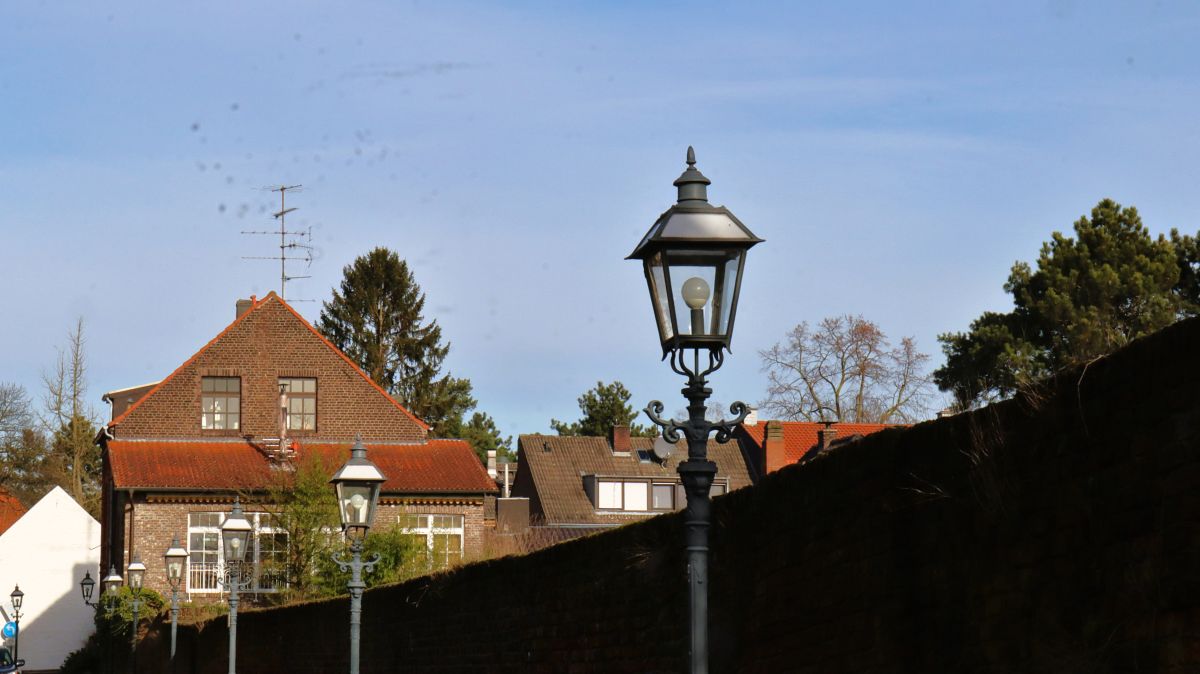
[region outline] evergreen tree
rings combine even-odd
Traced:
[[[1043,244],[1036,271],[1024,262],[1015,263],[1004,289],[1012,295],[1015,307],[1009,314],[987,312],[971,324],[969,332],[939,335],[947,363],[933,374],[940,389],[953,392],[959,408],[967,408],[987,400],[1009,395],[1024,383],[1044,376],[1066,366],[1090,360],[1197,311],[1200,288],[1196,275],[1200,255],[1195,238],[1173,231],[1170,239],[1150,236],[1135,208],[1124,208],[1107,198],[1074,224],[1075,238],[1054,232],[1050,241]]]
[[[447,427],[460,422],[463,414],[475,405],[470,381],[441,374],[442,365],[451,345],[442,341],[441,329],[436,320],[426,322],[422,314],[425,298],[408,266],[395,252],[379,246],[344,268],[340,290],[334,290],[332,300],[324,302],[317,326],[319,331],[411,412],[431,426],[435,435],[444,434]]]
[[[632,423],[640,413],[627,404],[632,395],[619,380],[606,385],[603,381],[598,381],[596,386],[578,398],[578,403],[583,415],[578,421],[567,423],[552,418],[550,425],[560,436],[608,436],[614,426],[629,426],[633,436],[653,437],[658,434],[658,428],[651,426],[647,427]]]
[[[512,450],[512,436],[504,437],[492,417],[484,412],[476,411],[466,424],[459,423],[447,425],[446,436],[464,439],[470,444],[482,463],[486,465],[488,451],[496,450],[498,461],[509,460],[515,460]]]

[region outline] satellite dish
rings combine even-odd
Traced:
[[[665,462],[671,455],[674,449],[674,444],[669,442],[661,436],[654,440],[652,451],[656,459],[660,462]]]

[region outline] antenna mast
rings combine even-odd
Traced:
[[[280,210],[272,215],[279,221],[279,230],[265,231],[249,231],[243,230],[241,234],[268,235],[278,235],[280,239],[280,252],[278,256],[243,256],[243,259],[278,260],[280,264],[280,299],[286,299],[285,291],[287,281],[311,277],[306,275],[288,276],[286,264],[290,260],[296,261],[302,260],[309,266],[312,261],[311,229],[291,231],[286,228],[286,215],[297,210],[297,207],[286,208],[286,192],[291,191],[300,191],[303,185],[278,185],[280,186],[265,189],[280,193]],[[289,251],[303,251],[303,255],[288,255]],[[291,241],[288,237],[294,237]]]

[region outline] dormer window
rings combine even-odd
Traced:
[[[240,430],[240,377],[201,377],[201,428],[205,430]]]
[[[316,429],[316,412],[317,380],[313,378],[292,378],[279,378],[280,393],[286,396],[287,422],[287,430],[312,431]]]

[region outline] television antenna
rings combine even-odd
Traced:
[[[287,282],[295,279],[310,278],[310,275],[288,275],[287,268],[287,261],[304,261],[307,269],[311,265],[313,258],[311,240],[312,232],[310,227],[305,230],[288,230],[286,226],[286,215],[297,210],[297,207],[286,208],[286,193],[302,191],[302,185],[278,185],[278,186],[263,188],[280,194],[280,210],[272,215],[279,223],[278,230],[256,231],[243,230],[240,234],[261,235],[278,235],[280,239],[278,256],[243,256],[242,259],[253,260],[278,260],[280,264],[280,299],[286,299],[285,291]],[[312,300],[292,300],[296,301],[314,301]]]

